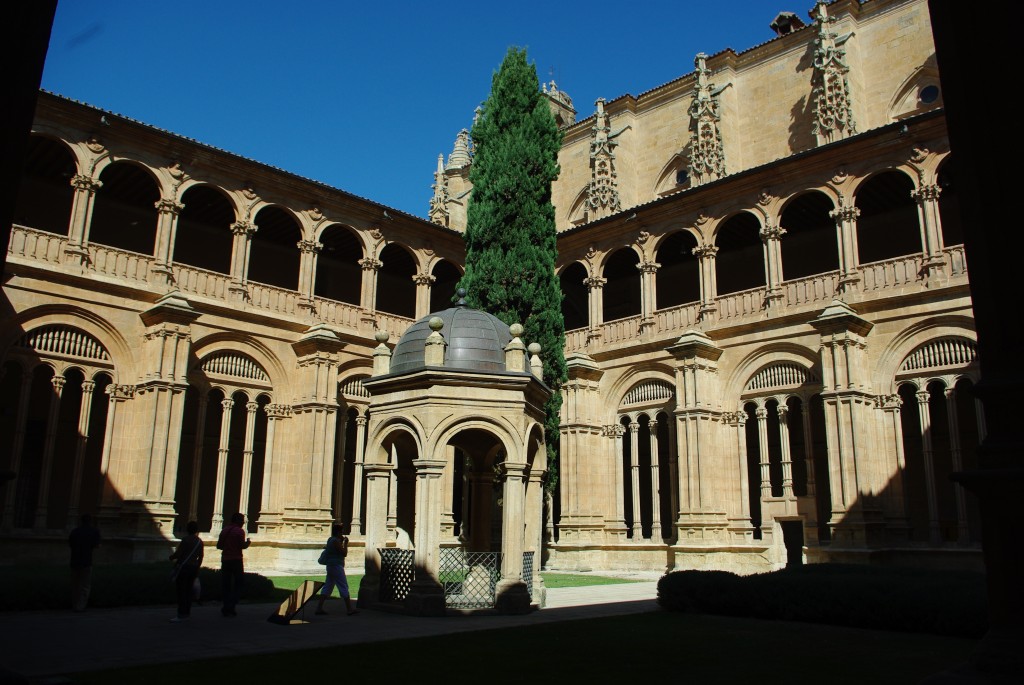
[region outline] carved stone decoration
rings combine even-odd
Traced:
[[[241,192],[244,197],[249,200],[257,200],[258,196],[252,187],[251,183],[246,183]]]
[[[452,152],[449,156],[446,170],[460,169],[470,165],[472,161],[469,138],[469,131],[463,128],[457,135]]]
[[[928,157],[930,153],[929,149],[922,147],[914,147],[910,156],[910,161],[916,164],[921,164]]]
[[[857,133],[852,110],[848,77],[849,68],[845,61],[845,42],[854,34],[850,33],[839,36],[833,29],[836,19],[828,14],[826,0],[818,0],[814,11],[818,32],[813,59],[814,70],[813,83],[814,121],[811,132],[818,138],[819,145],[843,139]]]
[[[615,161],[614,148],[617,144],[614,139],[618,134],[610,134],[609,118],[604,109],[605,99],[599,98],[596,102],[597,111],[595,115],[590,153],[591,169],[591,180],[587,190],[586,206],[589,220],[599,219],[621,210],[621,203],[617,185],[617,173],[615,169]]]
[[[98,154],[105,151],[105,147],[101,140],[95,135],[91,135],[86,143],[86,147],[91,151],[96,154]]]
[[[840,167],[831,178],[831,181],[835,184],[839,185],[846,181],[849,177],[849,173],[845,170],[847,169]]]
[[[775,198],[768,189],[764,189],[761,193],[758,198],[758,204],[763,207],[768,206]]]
[[[651,235],[649,231],[641,230],[638,234],[635,242],[638,246],[642,246],[649,240]]]
[[[691,131],[688,153],[688,171],[692,186],[696,186],[722,177],[726,173],[724,149],[719,124],[720,120],[718,94],[725,88],[717,89],[709,80],[711,73],[706,66],[707,54],[699,53],[695,56],[696,82],[689,111]]]
[[[443,154],[439,154],[432,187],[433,193],[429,203],[429,211],[428,216],[431,223],[445,227],[449,227],[450,214],[448,207],[450,198],[447,181],[444,171]]]
[[[323,219],[324,216],[319,206],[313,205],[307,212],[310,217],[314,222],[318,222]]]

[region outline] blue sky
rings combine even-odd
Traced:
[[[640,0],[628,11],[623,2],[464,2],[457,0],[436,3],[390,0],[372,2],[189,0],[165,3],[130,0],[59,0],[42,81],[45,89],[313,179],[421,217],[426,215],[438,153],[448,155],[459,129],[471,127],[473,111],[488,95],[491,79],[509,46],[525,46],[543,81],[553,80],[572,97],[580,119],[593,114],[595,98],[638,94],[692,71],[696,52],[712,54],[730,47],[738,52],[773,38],[769,24],[779,11],[796,11],[806,22],[813,0],[777,3],[758,0],[715,2]]]

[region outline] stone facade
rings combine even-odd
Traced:
[[[986,426],[971,389],[977,375],[974,329],[960,219],[926,1],[916,0],[839,1],[808,8],[807,21],[775,21],[778,36],[746,51],[695,55],[696,71],[647,92],[595,103],[595,115],[578,120],[570,98],[553,84],[544,88],[565,131],[555,200],[570,377],[564,387],[559,488],[544,508],[544,564],[560,568],[722,568],[753,573],[797,561],[892,559],[977,565],[979,537],[973,503],[948,481],[949,472],[971,465]],[[172,532],[191,518],[213,532],[232,511],[246,512],[254,542],[248,557],[258,569],[309,570],[332,520],[346,524],[356,549],[366,541],[369,491],[378,510],[404,477],[388,464],[383,411],[373,412],[365,385],[387,353],[373,337],[381,330],[398,337],[416,320],[449,306],[461,269],[473,143],[463,131],[435,171],[428,221],[92,107],[42,93],[7,259],[0,344],[0,466],[19,474],[4,486],[0,541],[18,559],[51,557],[78,512],[97,511],[110,558],[163,558]],[[396,517],[374,518],[373,546],[408,539],[458,543],[454,515],[440,517],[438,534],[401,525]],[[436,450],[416,456],[424,480],[451,478],[455,456]],[[399,413],[439,418],[402,388],[387,389]]]

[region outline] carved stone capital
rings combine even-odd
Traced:
[[[655,274],[661,265],[662,264],[650,261],[645,261],[636,265],[636,267],[641,273],[646,274]]]
[[[304,253],[318,253],[323,249],[323,244],[313,240],[301,240],[296,244],[300,251]]]
[[[383,265],[381,261],[371,257],[368,257],[357,260],[359,264],[364,271],[375,271],[380,269]]]
[[[70,184],[75,190],[89,191],[94,192],[102,187],[102,182],[89,176],[79,174],[74,176],[70,180]]]
[[[160,214],[168,214],[176,217],[184,207],[182,203],[169,199],[161,199],[153,204]]]
[[[589,290],[600,289],[607,283],[607,279],[602,277],[595,277],[589,277],[584,279],[583,282],[588,288]]]
[[[701,258],[706,258],[713,257],[718,253],[719,249],[717,246],[710,244],[706,244],[695,247],[691,250],[692,254]]]
[[[830,211],[829,216],[835,220],[843,222],[855,221],[860,215],[860,209],[853,205],[840,205],[839,207]]]
[[[411,277],[414,282],[417,286],[427,286],[432,284],[436,281],[436,277],[428,273],[417,273]]]
[[[250,236],[257,231],[257,227],[254,223],[246,221],[231,223],[230,228],[234,235],[241,235]]]
[[[786,229],[776,225],[769,223],[762,228],[759,232],[762,241],[767,243],[770,240],[778,240],[786,233]]]
[[[911,191],[911,197],[919,204],[930,201],[938,201],[941,194],[941,187],[936,184],[928,184]]]

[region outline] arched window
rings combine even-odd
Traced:
[[[74,158],[64,145],[42,136],[31,136],[28,143],[25,160],[19,184],[14,214],[14,223],[44,231],[64,235],[68,234],[74,191],[70,183],[77,170]]]
[[[641,276],[637,267],[640,259],[632,249],[624,248],[614,253],[605,265],[604,270],[605,284],[603,288],[603,319],[608,322],[641,314]]]
[[[914,188],[912,181],[906,174],[898,171],[885,171],[872,176],[856,191],[855,206],[861,210],[857,222],[858,261],[863,264],[920,253],[922,249],[917,207],[911,195]]]
[[[781,239],[781,252],[784,280],[792,280],[829,272],[839,269],[839,254],[837,240],[836,221],[828,214],[834,207],[833,203],[824,193],[813,191],[802,194],[790,201],[781,215],[780,224],[786,232]]]
[[[260,210],[254,220],[257,230],[251,237],[247,280],[296,291],[298,284],[300,254],[297,244],[302,239],[300,225],[291,214],[279,207],[269,206]]]
[[[700,277],[698,257],[692,253],[697,246],[696,238],[687,231],[679,231],[666,239],[659,248],[657,252],[656,262],[661,265],[656,273],[656,309],[664,309],[700,300]]]
[[[361,296],[362,270],[358,260],[363,258],[362,245],[351,230],[341,225],[332,225],[323,231],[319,240],[323,246],[317,258],[317,263],[314,294],[319,297],[359,305]]]
[[[377,309],[386,312],[409,318],[415,317],[416,295],[416,287],[413,277],[416,271],[416,265],[412,255],[405,249],[395,244],[389,244],[380,253],[381,266],[377,275]]]
[[[179,214],[172,257],[174,262],[224,274],[230,273],[233,241],[231,226],[236,216],[231,204],[223,194],[208,186],[199,185],[188,188],[182,196],[181,201],[184,207]]]
[[[117,162],[104,169],[99,178],[103,185],[97,189],[89,231],[89,242],[152,256],[154,251],[158,212],[155,205],[160,198],[158,186],[151,176],[136,165],[126,162]]]
[[[434,280],[431,286],[430,298],[430,312],[438,311],[449,308],[453,305],[456,287],[461,277],[461,273],[455,265],[448,261],[442,259],[435,264],[432,270]]]
[[[765,286],[764,249],[759,235],[760,223],[756,217],[748,212],[741,212],[723,223],[716,233],[715,244],[718,248],[716,263],[717,294],[722,295]]]
[[[564,326],[567,331],[585,327],[589,325],[589,300],[588,289],[584,281],[587,277],[586,269],[581,263],[575,262],[562,271],[559,275],[560,286],[563,296],[561,308],[564,320]]]

